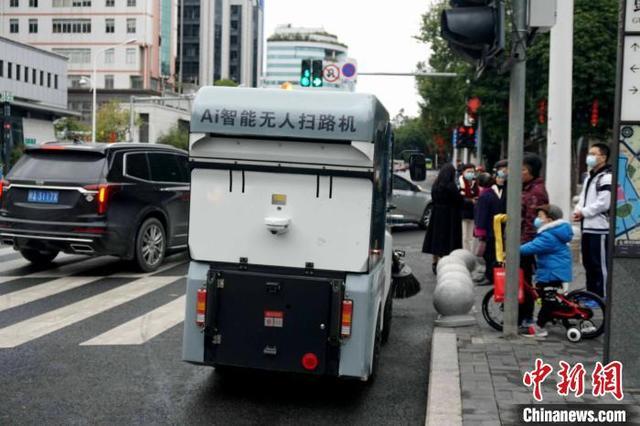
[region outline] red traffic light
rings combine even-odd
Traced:
[[[596,127],[598,125],[599,117],[599,103],[597,99],[594,99],[593,104],[592,102],[591,116],[590,123],[592,127]]]

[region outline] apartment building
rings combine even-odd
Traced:
[[[91,115],[91,88],[94,83],[98,90],[98,104],[115,98],[126,102],[131,95],[159,94],[173,90],[175,83],[175,59],[177,51],[177,0],[1,0],[0,5],[0,35],[68,58],[69,108],[82,113],[86,119]],[[97,71],[96,82],[92,81],[94,62]]]

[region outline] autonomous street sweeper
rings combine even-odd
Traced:
[[[236,367],[370,380],[375,375],[382,343],[389,337],[392,303],[391,275],[392,265],[392,238],[386,227],[387,200],[390,195],[392,134],[387,111],[373,95],[323,91],[204,87],[198,92],[193,104],[190,141],[191,192],[189,238],[190,263],[187,284],[183,345],[183,361],[220,368]]]

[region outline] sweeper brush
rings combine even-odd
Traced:
[[[420,284],[413,274],[411,268],[402,259],[406,253],[399,250],[393,250],[392,265],[392,289],[394,298],[407,298],[418,294],[420,290]]]

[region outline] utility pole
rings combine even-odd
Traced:
[[[566,52],[573,52],[573,34],[574,0],[560,0],[557,4],[557,16],[556,23],[551,31],[550,42],[549,76],[548,119],[546,167],[546,181],[554,184],[547,187],[550,201],[562,209],[566,219],[570,216],[571,210],[572,134],[572,77],[573,55]],[[563,165],[560,167],[548,167],[553,163]]]
[[[513,64],[511,70],[509,120],[508,161],[509,184],[507,188],[507,213],[508,217],[506,233],[506,246],[507,250],[506,269],[506,285],[504,309],[504,322],[503,333],[505,338],[514,338],[518,336],[518,294],[520,261],[519,252],[521,233],[521,216],[522,170],[524,126],[526,75],[526,42],[527,38],[526,17],[527,0],[512,0],[512,8],[513,26],[512,30],[513,56]]]

